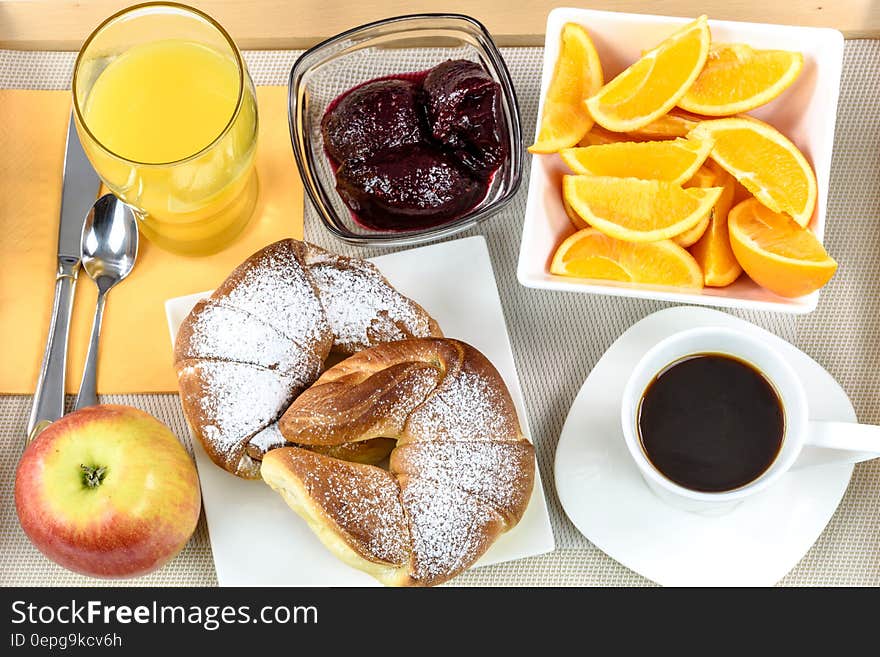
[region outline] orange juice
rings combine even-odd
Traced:
[[[80,107],[87,134],[80,133],[89,158],[109,188],[139,211],[142,233],[158,246],[182,253],[195,255],[215,252],[230,242],[247,224],[256,201],[257,185],[253,169],[257,129],[255,92],[245,69],[233,57],[201,43],[180,39],[169,39],[138,44],[122,52],[97,74]]]

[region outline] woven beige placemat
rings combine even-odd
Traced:
[[[571,403],[593,365],[616,337],[637,320],[667,305],[655,302],[530,290],[518,285],[515,272],[526,197],[525,183],[511,206],[475,231],[487,239],[505,312],[559,548],[551,554],[473,570],[458,577],[453,584],[469,586],[554,586],[558,585],[645,586],[651,582],[615,562],[587,541],[566,518],[554,491],[552,465],[556,442]],[[829,201],[826,245],[841,269],[822,295],[818,311],[803,317],[757,313],[735,313],[793,342],[827,368],[849,394],[861,421],[880,424],[880,393],[876,384],[880,358],[880,125],[880,90],[876,83],[880,69],[880,41],[848,41],[846,47]],[[880,460],[858,465],[843,502],[817,543],[781,583],[788,585],[880,585]],[[46,560],[31,546],[19,528],[12,503],[14,468],[20,451],[30,403],[29,397],[0,397],[0,585],[57,585],[93,584],[97,581],[74,575]],[[0,51],[0,87],[57,89],[68,87],[73,61],[72,53],[31,53]],[[179,556],[155,574],[120,584],[151,585],[216,585],[206,526],[202,518],[193,539]],[[502,49],[517,88],[526,138],[531,136],[537,111],[542,53],[540,48]],[[104,401],[136,405],[167,423],[192,448],[176,395],[121,395],[104,397]],[[297,53],[290,50],[244,53],[256,84],[284,84]],[[307,206],[306,238],[339,252],[353,253],[353,248],[329,237]],[[409,56],[400,70],[419,70],[419,56]],[[369,257],[376,253],[361,249],[356,254]]]

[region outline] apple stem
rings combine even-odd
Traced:
[[[106,474],[106,466],[87,466],[81,463],[81,468],[83,472],[83,483],[89,488],[96,488],[101,484]]]

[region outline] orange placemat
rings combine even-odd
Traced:
[[[141,238],[138,260],[132,274],[109,294],[103,325],[97,385],[99,393],[177,392],[164,309],[164,300],[216,287],[236,265],[262,246],[284,237],[302,237],[303,205],[302,187],[292,155],[287,126],[287,95],[285,87],[262,87],[257,90],[260,117],[257,160],[260,196],[253,220],[234,244],[219,254],[201,258],[182,257],[162,251]],[[33,393],[47,335],[53,297],[64,149],[70,106],[70,91],[0,90],[0,393]],[[68,352],[67,392],[76,393],[82,372],[96,296],[95,284],[81,271],[77,285]]]

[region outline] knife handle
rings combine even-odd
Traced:
[[[65,381],[68,336],[76,282],[80,265],[79,259],[60,257],[56,283],[52,314],[46,348],[42,362],[27,430],[27,442],[31,441],[45,426],[64,415]]]

